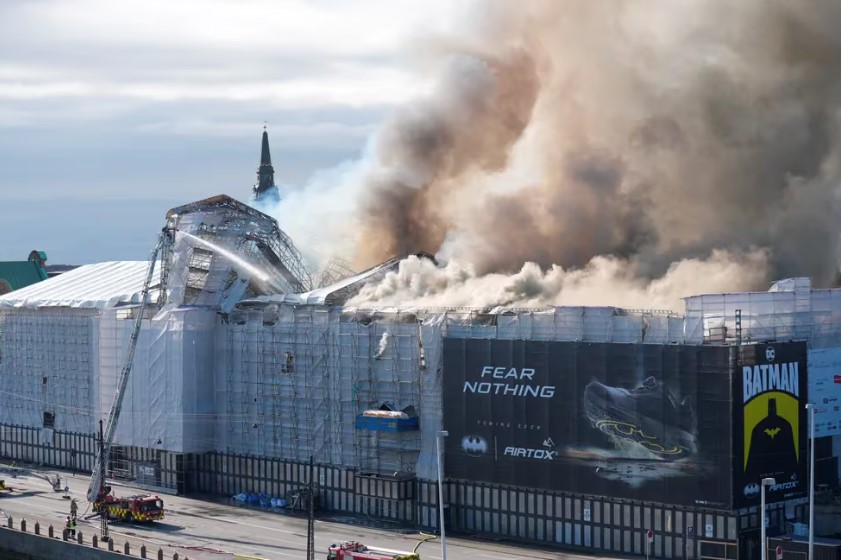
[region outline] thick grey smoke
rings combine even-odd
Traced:
[[[437,271],[413,260],[383,284],[365,290],[355,303],[405,299],[439,305],[582,303],[675,307],[678,297],[704,291],[765,289],[769,280],[790,276],[812,276],[817,286],[831,284],[838,270],[839,111],[841,102],[841,4],[835,0],[633,0],[534,0],[527,2],[487,2],[478,4],[476,22],[459,41],[439,45],[442,74],[436,90],[424,101],[404,108],[378,133],[374,159],[365,176],[357,218],[363,233],[357,246],[356,265],[369,265],[397,254],[428,250],[451,264]]]

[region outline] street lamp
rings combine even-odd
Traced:
[[[442,464],[442,438],[449,436],[448,431],[438,431],[436,435],[437,460],[438,470],[438,494],[439,516],[441,546],[442,560],[446,560],[445,530],[444,525],[443,485]]]
[[[809,420],[810,432],[809,436],[810,456],[809,491],[809,522],[808,553],[807,560],[813,560],[814,546],[814,479],[815,457],[815,417],[816,407],[814,403],[807,403],[806,408],[809,413]]]
[[[771,486],[777,483],[774,478],[763,478],[761,481],[761,510],[760,514],[761,532],[761,560],[766,560],[767,547],[766,544],[766,513],[765,498],[766,486]]]

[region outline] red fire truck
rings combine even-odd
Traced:
[[[99,497],[93,504],[93,512],[106,515],[110,519],[114,519],[126,522],[132,521],[145,523],[165,518],[163,502],[157,495],[144,495],[121,497],[116,497],[108,493]],[[108,491],[110,487],[103,488]]]
[[[394,551],[386,549],[372,549],[361,543],[354,541],[347,541],[343,543],[331,545],[328,551],[327,560],[420,560],[420,555],[415,552],[408,552]]]

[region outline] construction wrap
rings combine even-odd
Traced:
[[[99,343],[98,320],[95,310],[86,309],[62,308],[31,309],[20,308],[4,310],[0,315],[0,423],[44,428],[45,432],[44,443],[49,443],[51,430],[88,433],[93,430],[98,402],[97,390],[98,380],[97,347]]]
[[[808,390],[836,407],[835,376],[841,337],[841,290],[813,290],[804,278],[779,282],[769,292],[688,297],[686,315],[599,307],[566,307],[542,309],[363,309],[307,303],[308,299],[280,296],[234,303],[241,292],[229,285],[226,297],[214,299],[225,264],[187,247],[183,240],[173,250],[170,272],[175,286],[163,311],[150,308],[144,320],[114,444],[153,451],[188,452],[219,451],[307,462],[312,455],[317,462],[383,475],[412,475],[433,480],[437,477],[436,434],[448,429],[447,446],[459,445],[463,437],[442,411],[442,403],[453,395],[447,384],[466,374],[445,364],[443,340],[487,341],[490,345],[520,341],[614,346],[604,353],[624,376],[610,382],[629,391],[642,379],[628,377],[628,359],[636,363],[636,354],[622,358],[621,347],[646,347],[639,352],[673,352],[664,346],[705,348],[759,340],[807,340],[809,365],[814,369]],[[45,293],[22,290],[0,297],[0,423],[38,428],[47,443],[53,430],[92,434],[113,403],[116,380],[123,365],[147,263],[104,263],[78,269],[39,284]],[[376,410],[400,413],[407,423],[374,422]],[[353,286],[341,283],[318,296],[324,302]],[[586,380],[577,376],[594,373],[578,364],[567,372],[581,385]],[[820,434],[841,431],[819,415]],[[458,467],[452,451],[443,459],[449,472]],[[207,274],[191,276],[202,263]],[[693,386],[680,386],[679,390],[695,395]]]
[[[0,308],[24,308],[37,309],[70,307],[104,309],[126,303],[139,303],[142,290],[148,268],[148,261],[118,261],[84,265],[52,278],[0,296]],[[156,286],[159,282],[158,269],[153,276],[152,286]],[[157,290],[151,290],[150,299],[157,298]]]
[[[215,321],[216,313],[210,309],[186,308],[167,311],[143,321],[134,361],[115,434],[114,444],[182,452],[197,452],[212,449],[214,428],[212,364]],[[136,309],[111,309],[103,312],[100,321],[99,367],[100,371],[100,411],[104,420],[113,403],[117,379],[127,351]]]

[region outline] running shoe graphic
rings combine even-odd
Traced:
[[[596,381],[589,382],[584,392],[584,406],[586,415],[595,428],[616,439],[636,443],[664,460],[673,461],[686,458],[696,452],[695,425],[694,413],[687,399],[680,402],[653,377],[649,377],[636,388],[630,389],[609,386]]]

